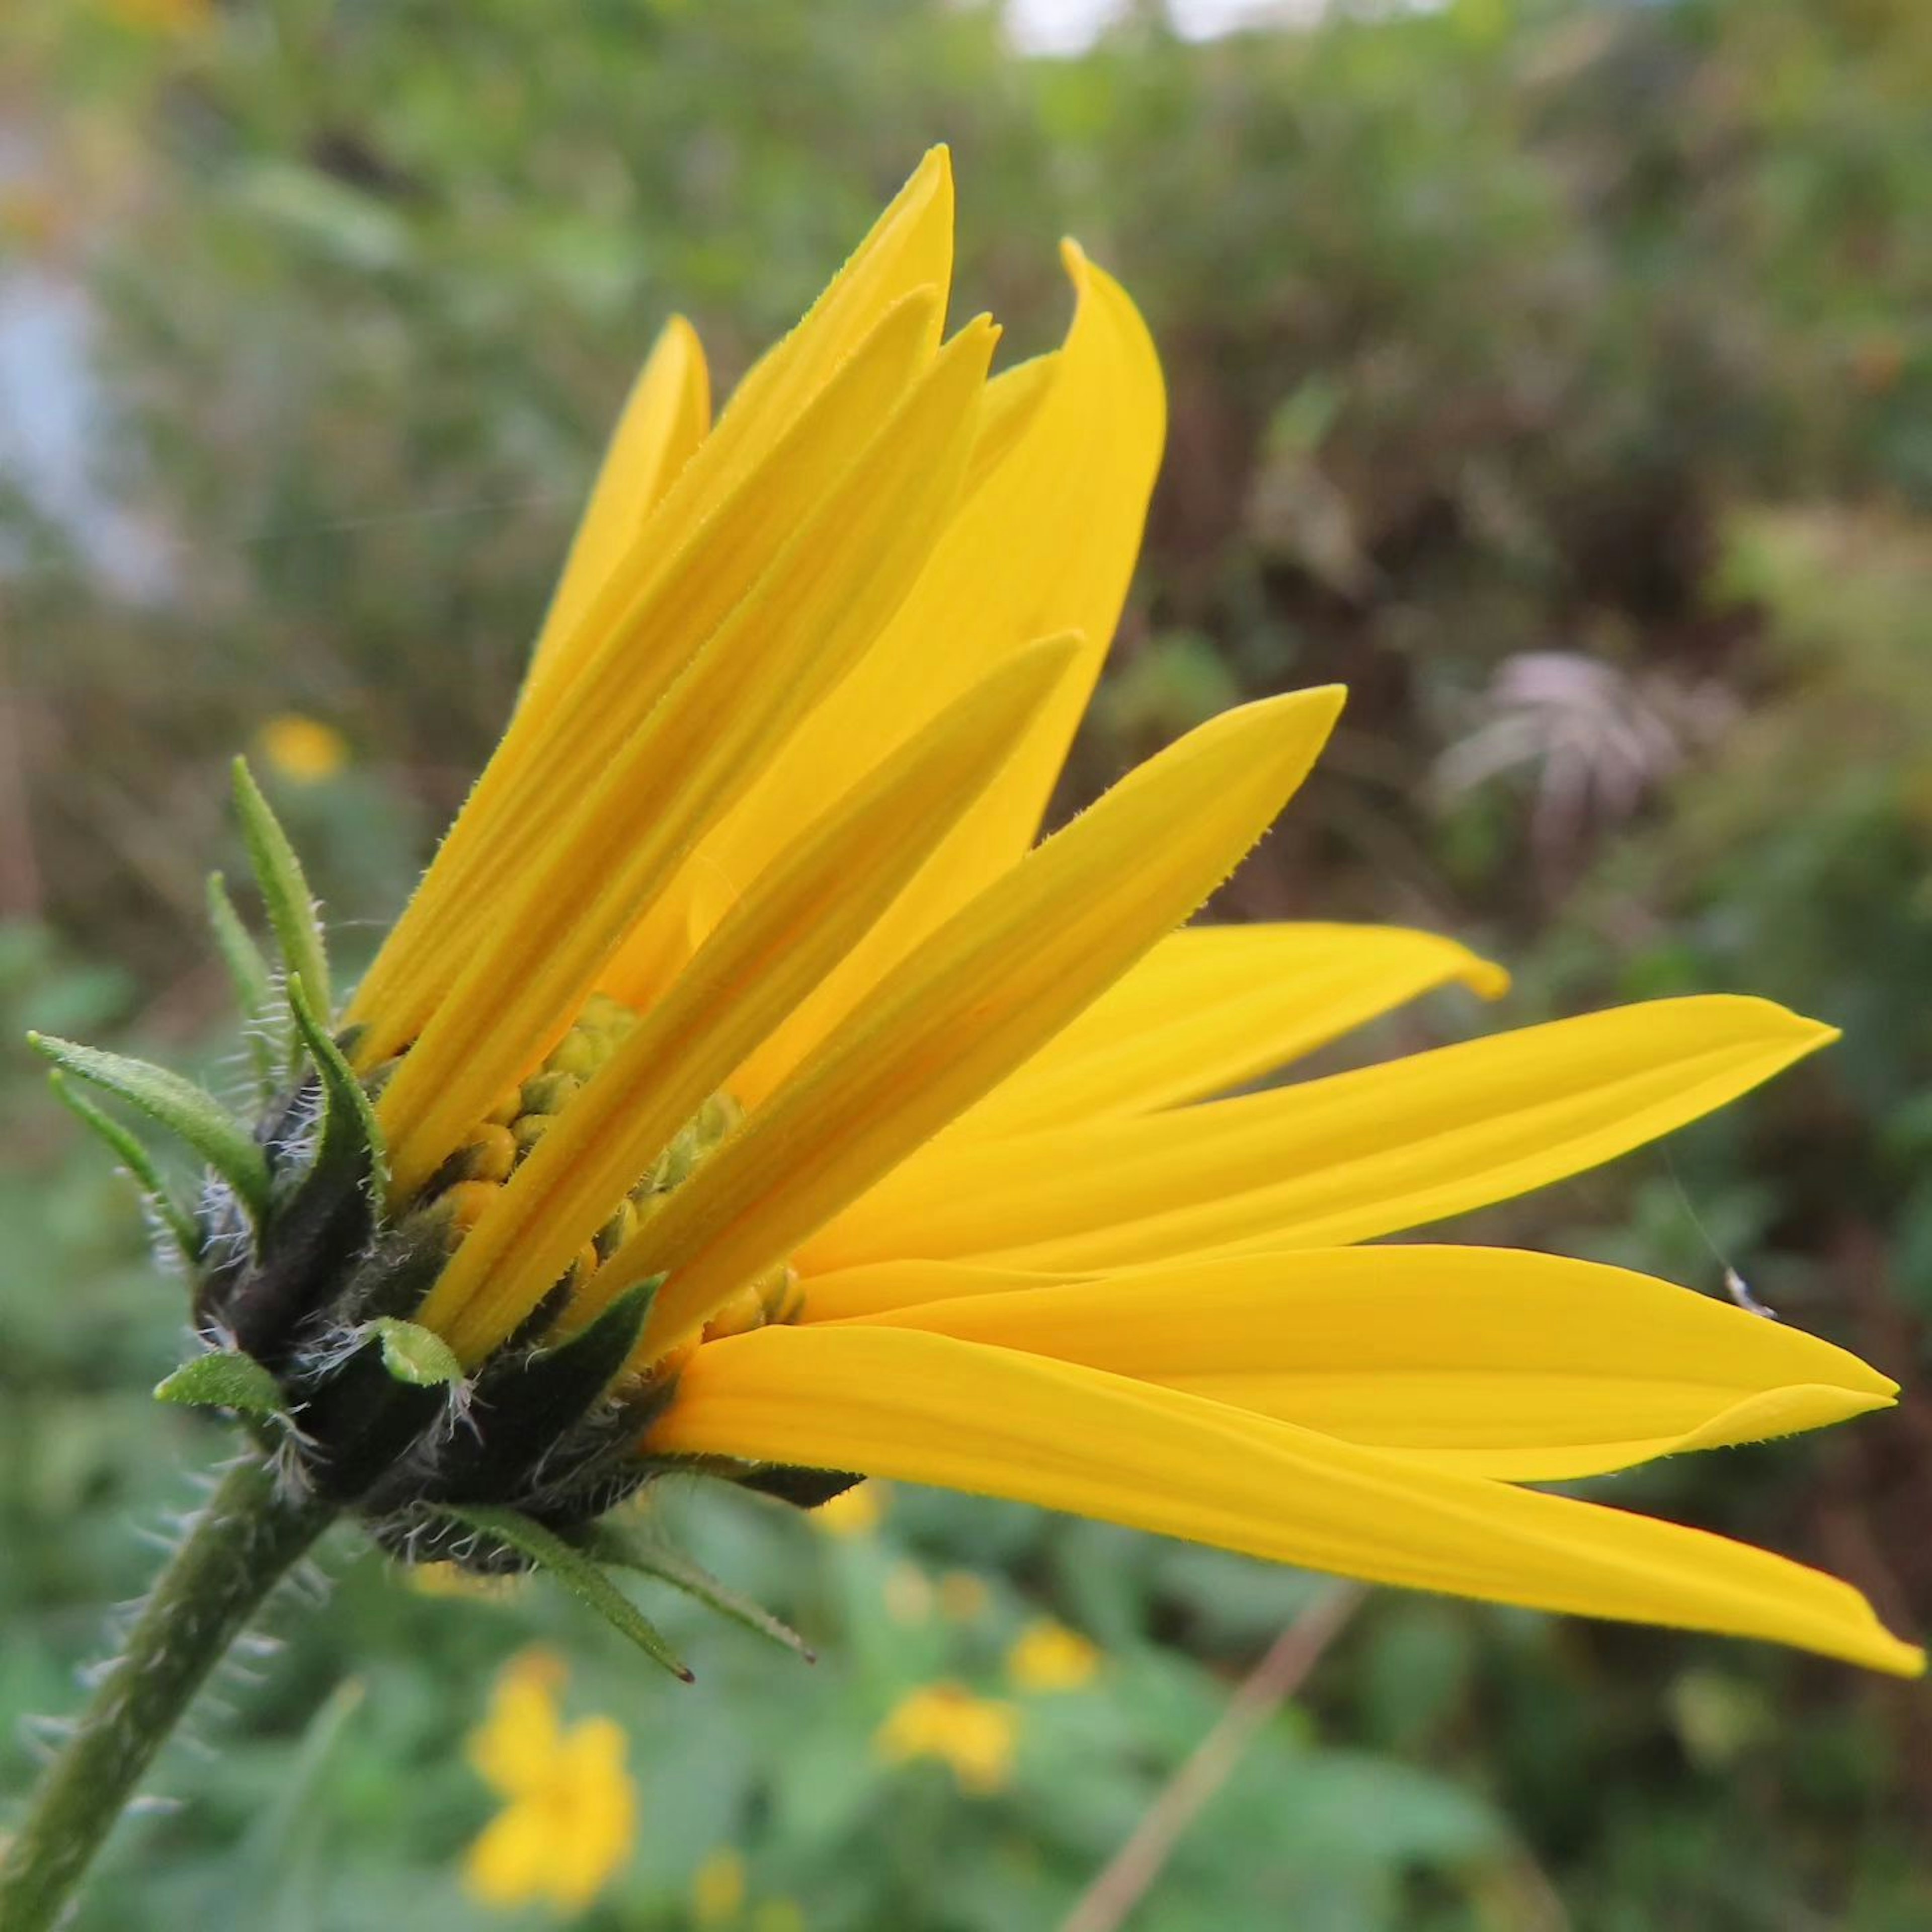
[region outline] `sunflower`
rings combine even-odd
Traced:
[[[1372,1581],[1581,1614],[1766,1637],[1900,1673],[1922,1666],[1849,1586],[1750,1546],[1528,1485],[1597,1476],[1659,1455],[1797,1432],[1886,1405],[1894,1385],[1840,1349],[1725,1303],[1622,1270],[1505,1248],[1375,1243],[1595,1166],[1725,1103],[1833,1037],[1831,1029],[1747,997],[1673,998],[1522,1029],[1359,1070],[1247,1090],[1300,1055],[1445,982],[1497,994],[1502,972],[1440,936],[1340,925],[1186,926],[1273,821],[1316,760],[1342,704],[1330,688],[1249,704],[1192,730],[1036,843],[1053,786],[1120,612],[1163,440],[1162,384],[1146,328],[1119,286],[1069,245],[1075,317],[1058,350],[989,376],[998,332],[984,317],[945,336],[952,208],[947,160],[930,155],[796,330],[752,370],[714,428],[703,353],[686,324],[668,326],[625,407],[501,743],[367,977],[326,1027],[326,966],[290,918],[284,948],[312,1069],[255,1135],[271,1172],[202,1205],[200,1328],[222,1353],[263,1369],[302,1425],[280,1451],[289,1480],[362,1516],[399,1554],[500,1568],[602,1549],[599,1517],[656,1476],[696,1469],[814,1504],[868,1474],[1006,1497]],[[333,1124],[359,1120],[365,1162],[328,1165]]]

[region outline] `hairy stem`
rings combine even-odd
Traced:
[[[286,1495],[266,1461],[253,1454],[229,1470],[149,1592],[119,1654],[106,1670],[68,1742],[48,1768],[0,1862],[0,1925],[8,1932],[40,1932],[55,1924],[157,1751],[172,1732],[209,1672],[252,1620],[274,1587],[333,1520],[334,1504]]]

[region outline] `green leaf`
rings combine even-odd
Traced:
[[[691,1596],[730,1619],[795,1652],[808,1663],[816,1663],[816,1654],[798,1632],[774,1615],[727,1586],[688,1555],[659,1540],[604,1523],[592,1531],[586,1552],[596,1561],[654,1576]]]
[[[191,1263],[200,1261],[202,1247],[202,1234],[190,1214],[175,1200],[147,1150],[132,1132],[76,1092],[58,1069],[50,1074],[50,1086],[62,1103],[112,1150],[166,1228],[183,1256]]]
[[[243,839],[288,974],[300,977],[319,1009],[326,1013],[332,1008],[330,980],[323,938],[314,898],[297,855],[243,759],[237,758],[233,766],[234,795]]]
[[[290,1004],[299,1036],[314,1064],[322,1085],[326,1105],[320,1140],[312,1172],[336,1180],[350,1174],[358,1186],[367,1186],[372,1203],[386,1194],[387,1185],[386,1150],[383,1137],[369,1096],[310,999],[308,984],[298,972],[290,976],[287,988]]]
[[[616,1586],[596,1561],[530,1517],[512,1510],[478,1505],[441,1506],[438,1513],[521,1554],[549,1573],[613,1628],[668,1670],[687,1683],[694,1682],[693,1673],[673,1652],[661,1634]]]
[[[273,1794],[226,1861],[233,1882],[226,1894],[238,1901],[246,1900],[245,1920],[254,1932],[304,1932],[321,1923],[314,1910],[318,1891],[325,1888],[326,1875],[316,1869],[331,1818],[326,1804],[317,1802],[329,1774],[340,1760],[350,1727],[368,1700],[368,1688],[362,1679],[350,1678],[338,1684],[310,1719],[286,1765],[278,1770]]]
[[[266,1207],[270,1186],[267,1157],[247,1125],[200,1087],[165,1068],[49,1036],[29,1032],[28,1046],[64,1072],[117,1096],[183,1140],[229,1183],[253,1216],[258,1220]]]
[[[379,1339],[384,1366],[394,1379],[421,1388],[461,1382],[464,1372],[460,1360],[444,1339],[428,1328],[396,1317],[380,1317],[368,1324],[364,1332]]]
[[[186,1406],[220,1407],[261,1415],[284,1413],[287,1406],[282,1390],[272,1372],[249,1355],[238,1351],[220,1351],[201,1355],[170,1374],[153,1390],[157,1400]]]
[[[275,1082],[275,1052],[263,1030],[274,1006],[272,976],[268,962],[235,908],[221,873],[210,874],[206,888],[208,915],[216,944],[228,970],[246,1030],[247,1045],[259,1086],[265,1096],[272,1093]]]

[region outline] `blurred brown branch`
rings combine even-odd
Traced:
[[[1061,1924],[1060,1932],[1116,1932],[1156,1880],[1180,1840],[1206,1805],[1232,1776],[1250,1745],[1301,1684],[1350,1620],[1366,1593],[1359,1586],[1344,1583],[1324,1591],[1276,1637],[1255,1669],[1234,1692],[1221,1718],[1156,1798],[1119,1851],[1092,1882]]]

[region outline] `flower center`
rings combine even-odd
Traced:
[[[494,1205],[504,1186],[587,1082],[603,1066],[638,1021],[632,1008],[598,993],[588,1000],[572,1026],[535,1072],[505,1093],[422,1191],[410,1215],[436,1217],[452,1251]],[[742,1109],[722,1090],[710,1096],[616,1206],[592,1240],[585,1243],[557,1284],[551,1306],[563,1306],[583,1291],[598,1269],[651,1218],[740,1121]],[[794,1270],[782,1265],[738,1292],[706,1324],[703,1338],[708,1340],[795,1317],[799,1301]]]

